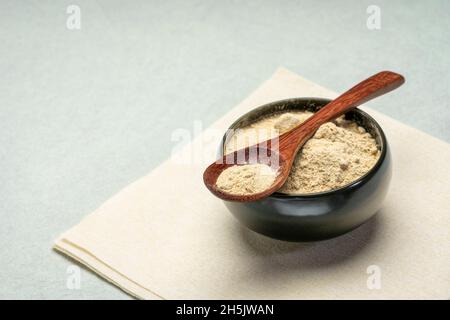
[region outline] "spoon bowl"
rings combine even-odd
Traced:
[[[284,184],[289,174],[290,167],[288,163],[288,159],[271,147],[273,140],[269,140],[264,143],[251,146],[250,147],[238,150],[223,156],[209,166],[206,170],[204,176],[204,183],[211,192],[218,197],[223,199],[225,198],[230,201],[235,201],[242,202],[253,201],[264,198],[275,192]],[[217,187],[216,183],[219,176],[223,171],[232,166],[239,165],[256,164],[256,163],[268,165],[272,170],[276,171],[276,177],[270,188],[262,192],[245,195],[239,195],[227,193]]]

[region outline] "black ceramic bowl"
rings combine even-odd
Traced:
[[[348,119],[352,119],[367,130],[375,139],[381,152],[379,160],[369,172],[357,180],[341,188],[325,192],[295,196],[276,193],[262,200],[251,202],[236,202],[224,201],[227,207],[240,222],[252,230],[276,239],[290,241],[312,241],[323,240],[338,236],[356,228],[373,216],[379,209],[387,193],[391,175],[391,160],[387,140],[379,124],[365,112],[357,109],[344,115]],[[319,98],[292,98],[273,102],[254,109],[241,117],[231,125],[229,129],[235,129],[246,126],[258,120],[263,116],[279,112],[294,110],[305,110],[315,112],[328,103],[331,100]],[[228,131],[224,136],[220,151],[223,155],[225,146],[232,133]]]

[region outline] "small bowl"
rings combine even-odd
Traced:
[[[371,170],[355,181],[340,188],[330,191],[293,196],[280,193],[275,193],[268,197],[258,201],[250,202],[239,202],[223,201],[230,212],[244,225],[252,230],[269,237],[281,240],[302,242],[324,240],[344,234],[356,228],[372,217],[380,208],[387,193],[391,177],[392,168],[389,147],[383,130],[375,120],[362,110],[356,109],[345,114],[346,119],[354,120],[374,137],[381,152],[380,158]],[[315,112],[332,100],[320,98],[293,98],[274,102],[259,107],[242,116],[230,126],[230,129],[237,129],[248,125],[267,115],[280,112],[295,111],[310,111]],[[224,136],[218,156],[223,155],[225,146],[233,132],[228,131]]]

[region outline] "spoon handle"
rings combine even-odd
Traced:
[[[354,108],[372,99],[382,95],[395,89],[404,83],[404,77],[399,74],[389,71],[383,71],[374,75],[359,83],[322,108],[296,128],[283,134],[279,138],[279,150],[285,152],[290,151],[296,153],[306,140],[310,138],[321,125],[334,119]]]
[[[359,83],[335,99],[315,114],[315,121],[318,127],[323,124],[334,119],[339,116],[356,107],[372,99],[394,90],[404,83],[404,77],[396,73],[389,71],[383,71],[374,75]]]

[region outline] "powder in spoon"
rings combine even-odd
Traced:
[[[234,165],[224,170],[219,176],[216,182],[216,186],[221,190],[230,194],[239,195],[247,195],[259,193],[269,188],[273,183],[278,173],[268,165],[256,163],[258,164],[254,164]]]

